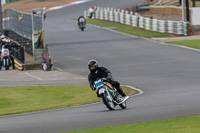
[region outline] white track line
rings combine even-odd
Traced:
[[[112,28],[103,27],[91,24],[87,24],[94,27],[103,29],[108,30],[112,32],[117,33],[131,37],[138,38],[146,40],[157,43],[161,44],[174,46],[182,48],[191,50],[195,51],[199,51],[200,53],[200,49],[191,48],[189,47],[180,45],[167,43],[163,42],[161,42],[151,39],[143,37],[140,37],[125,33],[111,29]]]
[[[139,37],[145,40],[153,42],[158,43],[165,45],[178,47],[191,50],[200,52],[200,49],[197,49],[185,46],[181,45],[168,43],[156,41],[156,40],[151,39],[143,37]]]
[[[30,77],[34,78],[38,80],[42,80],[42,79],[36,76],[32,75],[27,72],[25,74],[29,76]]]
[[[137,96],[143,94],[144,92],[140,89],[127,85],[120,85],[123,86],[128,87],[139,92],[138,94],[133,94],[135,95],[129,96],[132,97]]]
[[[109,31],[120,34],[124,35],[135,38],[140,38],[140,37],[129,34],[125,33],[115,30],[111,29],[112,28],[103,27],[91,24],[86,24],[100,29],[110,30]]]
[[[63,70],[59,68],[54,66],[53,69],[57,70],[61,72],[63,72]]]

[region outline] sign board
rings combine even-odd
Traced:
[[[200,7],[193,7],[192,9],[191,7],[191,12],[192,10],[191,15],[192,13],[191,18],[191,24],[192,26],[199,25],[200,25],[200,14],[199,16],[200,11]]]

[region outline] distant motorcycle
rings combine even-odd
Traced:
[[[84,30],[86,27],[86,21],[84,17],[79,17],[78,21],[78,25],[82,32],[83,30],[84,32]]]
[[[4,66],[6,70],[9,70],[10,64],[10,54],[9,49],[5,48],[4,47],[3,45],[1,52],[2,60],[2,66]]]
[[[103,79],[98,79],[98,80],[94,82],[94,86],[97,90],[98,95],[101,97],[103,102],[109,110],[114,110],[117,105],[119,105],[122,109],[126,109],[127,107],[126,100],[127,102],[128,98],[125,98],[121,96],[122,95],[118,93],[117,89],[113,87],[110,83],[106,82],[106,80],[102,78]]]

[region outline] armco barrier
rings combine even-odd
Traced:
[[[155,31],[163,33],[171,33],[179,35],[185,35],[185,36],[189,35],[189,23],[181,21],[170,21],[160,20],[142,17],[143,16],[133,15],[133,12],[128,13],[128,11],[120,10],[121,9],[106,8],[102,8],[98,7],[96,11],[95,9],[95,13],[92,18],[109,21],[118,22],[122,24],[130,25],[136,27],[142,28],[148,30]],[[86,11],[85,10],[84,15],[87,19],[88,13],[88,11]]]

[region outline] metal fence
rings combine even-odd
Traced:
[[[8,36],[12,39],[20,43],[20,44],[25,46],[26,52],[27,52],[32,55],[34,55],[35,47],[35,41],[37,38],[35,37],[35,33],[39,31],[44,31],[44,20],[42,15],[33,14],[25,13],[13,10],[14,9],[8,9],[3,12],[3,29],[6,30],[12,31],[12,34],[16,33],[17,35],[10,37],[12,36]]]
[[[21,62],[24,63],[25,61],[24,55],[25,57],[24,52],[24,47],[17,43],[18,42],[13,42],[12,40],[11,44],[12,42],[15,46],[18,45],[18,47],[12,47],[11,50],[11,54]]]
[[[21,13],[11,9],[7,9],[9,10],[5,10],[3,14],[3,29],[7,30],[11,30],[20,35],[24,37],[32,40],[32,16],[29,14]]]
[[[129,25],[136,27],[142,28],[148,30],[155,31],[163,33],[170,33],[187,36],[189,33],[189,23],[181,21],[167,21],[154,19],[142,17],[143,16],[133,15],[133,12],[130,12],[118,9],[108,8],[100,8],[98,7],[93,16],[93,18],[104,20],[112,21],[117,22],[124,24]],[[85,11],[84,14],[85,17],[89,16],[88,15],[88,11]]]

